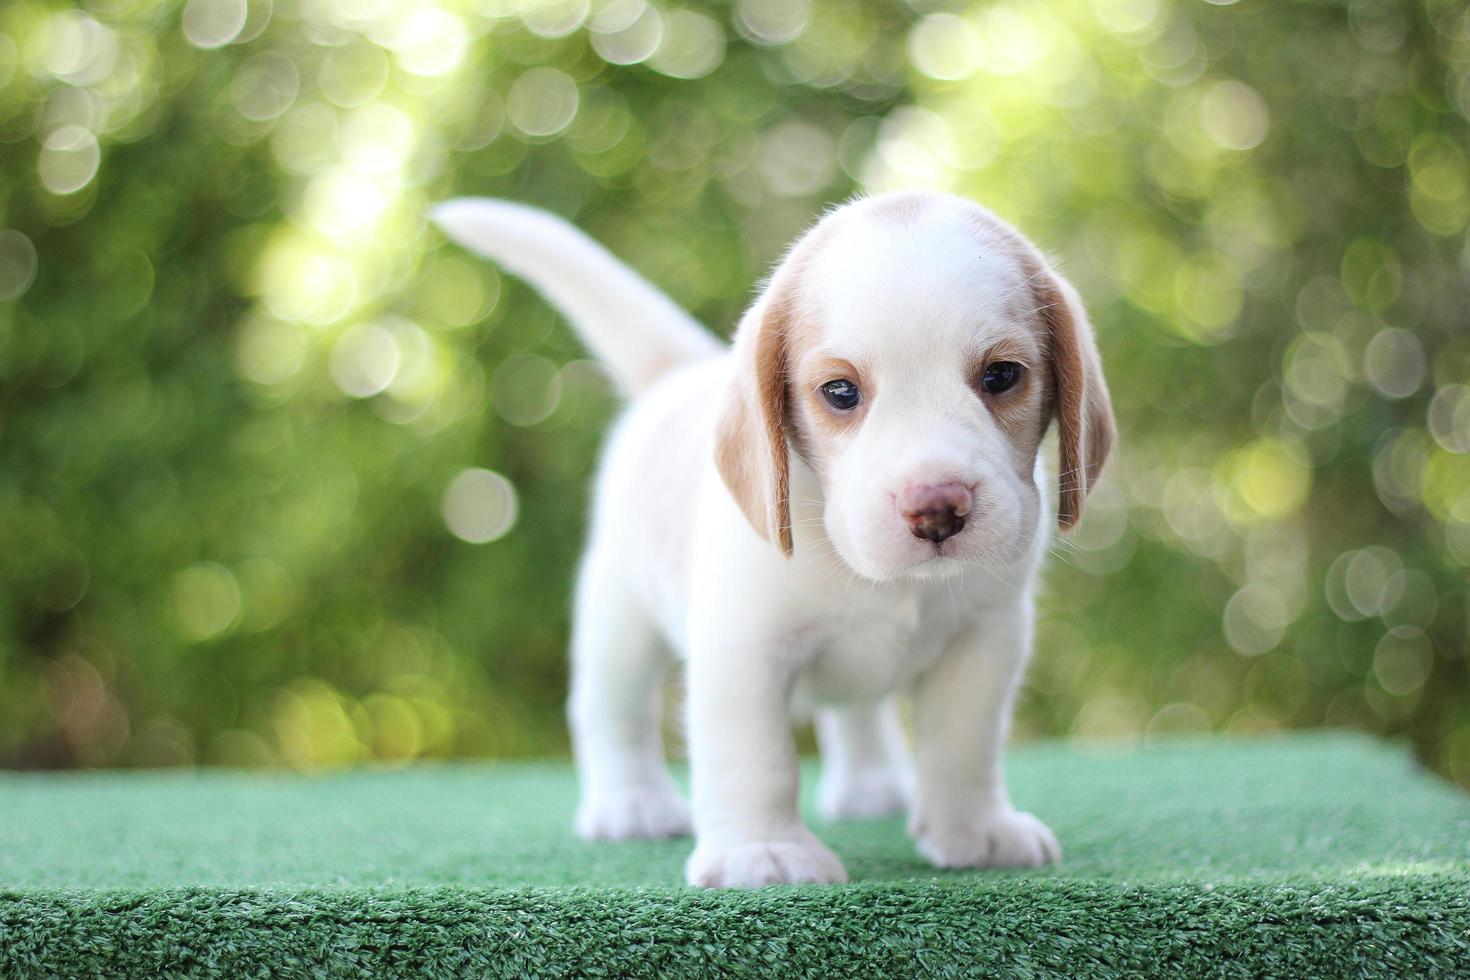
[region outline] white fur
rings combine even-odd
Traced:
[[[1031,644],[1034,584],[1047,541],[1040,466],[1017,455],[955,365],[1002,335],[1025,344],[1024,277],[1013,261],[978,252],[940,202],[933,217],[897,232],[849,205],[837,233],[806,270],[805,295],[823,309],[824,348],[877,367],[881,392],[857,431],[836,445],[821,474],[795,454],[790,462],[794,553],[788,558],[746,520],[715,468],[714,430],[738,363],[664,296],[570,226],[541,212],[501,202],[463,199],[440,206],[434,217],[454,239],[525,276],[567,313],[593,349],[638,393],[611,436],[597,484],[591,534],[578,582],[569,711],[582,790],[577,827],[588,838],[671,836],[689,830],[689,813],[666,771],[659,718],[661,681],[676,655],[685,658],[696,846],[685,871],[691,885],[719,887],[847,880],[841,861],[804,826],[797,813],[798,769],[791,728],[792,713],[813,709],[825,763],[818,804],[825,818],[872,817],[907,809],[920,854],[942,867],[1035,865],[1060,858],[1055,838],[1039,820],[1011,808],[1001,761],[1013,699]],[[902,486],[947,480],[977,484],[975,512],[963,532],[937,546],[912,536],[892,500]],[[895,697],[912,695],[915,745],[912,761],[898,719]],[[764,306],[760,299],[740,327],[751,331]]]

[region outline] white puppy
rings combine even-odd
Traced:
[[[660,837],[688,832],[689,813],[666,769],[661,736],[661,682],[675,652],[687,659],[687,723],[696,846],[685,868],[689,883],[713,888],[846,880],[842,861],[807,829],[798,815],[798,764],[791,728],[792,714],[813,708],[824,763],[818,803],[825,818],[869,817],[908,809],[919,852],[940,867],[1032,866],[1059,859],[1059,846],[1045,824],[1010,805],[1001,767],[1011,705],[1031,645],[1035,583],[1050,532],[1038,448],[1053,417],[1060,433],[1059,524],[1074,525],[1113,441],[1111,408],[1089,323],[1074,291],[1016,231],[971,201],[931,193],[903,193],[860,199],[831,212],[795,243],[739,326],[732,350],[719,343],[659,291],[569,224],[541,211],[494,200],[459,199],[437,207],[434,220],[454,239],[528,280],[565,314],[633,397],[606,448],[576,598],[570,716],[582,794],[576,826],[589,839]],[[911,694],[915,750],[911,761],[894,701]]]

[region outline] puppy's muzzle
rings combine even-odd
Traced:
[[[897,506],[914,536],[938,544],[962,531],[974,500],[970,489],[956,481],[930,485],[915,485],[905,488],[896,499]]]

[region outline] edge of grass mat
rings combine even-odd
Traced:
[[[345,976],[361,974],[503,976],[696,974],[744,976],[776,972],[956,975],[978,972],[1123,974],[1164,971],[1215,974],[1450,975],[1470,969],[1470,889],[1463,875],[1404,874],[1331,881],[1124,884],[1062,879],[994,878],[709,893],[690,890],[556,889],[168,889],[133,891],[0,891],[0,974]]]

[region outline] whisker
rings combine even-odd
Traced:
[[[1052,556],[1051,557],[1065,565],[1070,567],[1073,563],[1070,561],[1068,556],[1064,554],[1052,551],[1048,553]]]

